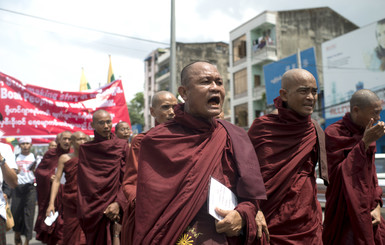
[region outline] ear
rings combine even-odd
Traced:
[[[155,115],[154,108],[152,107],[150,107],[150,112],[151,116],[155,118],[156,116]]]
[[[187,102],[187,90],[185,86],[181,86],[178,88],[178,92],[185,102],[186,100]]]
[[[287,100],[287,92],[288,94],[287,90],[286,90],[282,88],[279,90],[279,92],[280,96],[282,100],[282,101],[287,102],[288,98]]]
[[[357,112],[361,109],[357,106],[353,106],[351,113],[359,113]]]
[[[92,128],[95,130],[95,128],[96,130],[95,125],[93,120],[91,123]]]

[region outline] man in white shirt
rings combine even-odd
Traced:
[[[13,153],[12,149],[8,144],[0,143],[0,201],[0,245],[6,245],[6,209],[5,211],[6,201],[2,191],[2,187],[3,179],[11,188],[15,188],[17,185],[17,176],[16,174],[17,166],[15,162],[15,157]],[[2,121],[2,116],[0,112],[0,121]]]
[[[36,159],[33,153],[31,153],[32,141],[31,137],[23,137],[19,139],[19,145],[22,152],[16,156],[16,163],[18,167],[18,186],[13,191],[13,199],[11,209],[15,223],[13,229],[15,233],[15,245],[22,245],[21,235],[25,236],[26,238],[24,245],[28,245],[30,240],[32,239],[33,223],[35,213],[36,193],[34,182],[35,177],[32,170],[35,164]]]

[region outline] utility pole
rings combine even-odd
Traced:
[[[171,0],[171,27],[170,36],[171,34],[170,41],[170,65],[169,63],[170,69],[170,92],[174,94],[176,96],[177,91],[176,86],[176,50],[175,31],[175,0]]]

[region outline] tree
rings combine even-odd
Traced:
[[[144,117],[143,113],[144,107],[144,97],[143,92],[139,92],[135,94],[135,96],[130,102],[127,106],[129,111],[130,119],[132,125],[137,124],[143,125],[141,126],[144,127]]]

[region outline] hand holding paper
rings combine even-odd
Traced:
[[[44,221],[47,226],[51,226],[54,223],[58,216],[58,212],[56,211],[53,215],[52,211],[49,217],[48,215]]]

